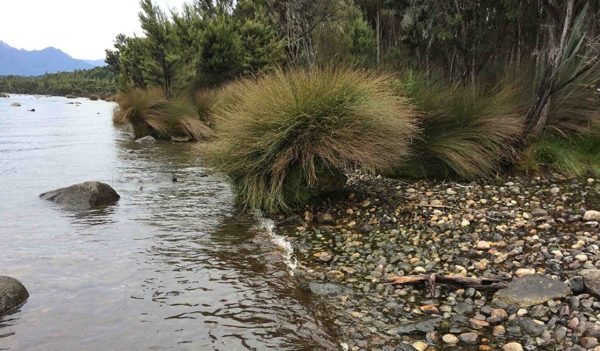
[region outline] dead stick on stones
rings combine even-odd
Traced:
[[[498,290],[506,287],[507,285],[504,280],[493,278],[472,278],[447,275],[439,275],[434,273],[429,275],[417,275],[393,277],[388,282],[393,285],[414,284],[428,282],[430,293],[433,298],[435,294],[436,283],[456,285],[464,287],[469,287],[482,290]]]

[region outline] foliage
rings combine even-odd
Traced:
[[[548,114],[547,129],[552,132],[565,136],[569,134],[585,134],[594,128],[600,128],[600,93],[598,89],[600,85],[600,73],[599,42],[586,37],[585,30],[589,24],[584,18],[584,13],[577,18],[564,51],[564,59],[560,65],[557,78],[552,95]]]
[[[144,41],[146,53],[147,53],[144,68],[151,73],[147,75],[155,83],[162,87],[164,93],[167,98],[172,98],[176,76],[182,63],[182,56],[179,49],[175,35],[173,22],[168,19],[166,15],[159,7],[154,5],[151,0],[141,0],[140,3],[142,10],[139,15],[140,23],[146,36]]]
[[[544,135],[521,154],[518,164],[518,168],[523,171],[530,172],[536,172],[546,168],[571,176],[580,176],[588,174],[594,176],[600,176],[600,133],[596,132],[566,138],[548,133]]]
[[[350,168],[357,167],[380,171],[387,170],[401,162],[407,154],[410,141],[416,131],[413,121],[415,113],[405,98],[396,96],[392,91],[390,77],[369,72],[344,69],[324,68],[311,71],[301,69],[281,70],[252,79],[244,79],[227,88],[229,102],[215,113],[218,142],[210,148],[210,160],[215,167],[229,176],[235,188],[240,204],[247,208],[260,209],[269,213],[289,210],[292,206],[302,205],[307,199],[306,194],[322,185],[320,179],[340,173]]]
[[[117,98],[118,107],[114,110],[113,123],[118,126],[123,126],[129,124],[133,127],[135,137],[139,138],[149,135],[162,139],[168,139],[172,137],[187,137],[193,140],[205,140],[211,137],[212,133],[209,127],[199,120],[193,105],[185,100],[168,100],[164,97],[163,92],[157,89],[143,90],[133,89],[125,93],[120,94]]]
[[[99,67],[89,70],[80,70],[73,72],[65,72],[49,74],[35,77],[13,76],[6,76],[0,77],[0,92],[14,93],[19,94],[32,94],[62,96],[69,95],[84,96],[97,95],[105,97],[115,94],[117,89],[115,74],[107,67]]]
[[[197,71],[197,80],[200,86],[214,86],[231,79],[237,75],[242,67],[242,51],[240,35],[235,29],[234,24],[223,16],[212,19],[208,22],[200,40],[200,53]]]
[[[146,88],[148,85],[143,68],[143,63],[145,59],[145,38],[133,37],[128,37],[123,34],[118,34],[114,42],[114,50],[106,49],[106,62],[115,74],[118,74],[120,79],[119,85],[121,90],[126,90],[130,88]]]
[[[251,8],[252,14],[252,18],[242,18],[239,26],[239,30],[241,42],[241,47],[243,58],[242,64],[244,72],[249,73],[253,73],[258,72],[266,68],[277,66],[283,63],[285,56],[283,40],[278,37],[275,29],[268,19],[264,7],[255,5]]]
[[[414,72],[408,72],[398,81],[399,89],[406,93],[422,114],[420,121],[423,135],[414,143],[414,154],[404,166],[397,170],[397,175],[416,177],[443,177],[456,176],[467,179],[489,176],[498,169],[503,160],[509,159],[514,156],[513,144],[522,133],[523,125],[519,102],[519,90],[514,84],[507,84],[487,90],[477,86],[464,85],[454,86]]]

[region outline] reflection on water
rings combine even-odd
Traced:
[[[318,316],[320,311],[289,275],[281,253],[264,230],[259,230],[256,221],[234,213],[230,188],[222,179],[203,168],[194,144],[162,144],[143,146],[132,143],[126,133],[113,129],[110,119],[113,106],[108,103],[83,100],[81,105],[69,105],[65,99],[18,96],[0,100],[0,274],[16,277],[28,287],[32,297],[18,313],[0,318],[0,350],[330,350],[338,348],[329,327]],[[99,180],[111,184],[122,196],[117,206],[80,213],[62,211],[52,204],[37,198],[39,193],[86,180]],[[9,107],[15,100],[23,104],[21,108]],[[36,108],[36,113],[27,112],[27,108]]]

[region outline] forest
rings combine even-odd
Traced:
[[[322,1],[300,0],[194,0],[178,11],[162,9],[150,0],[142,0],[139,18],[144,36],[118,35],[105,57],[121,91],[114,119],[116,124],[133,124],[136,137],[177,138],[206,141],[206,161],[229,176],[242,206],[272,212],[286,211],[307,201],[311,196],[336,187],[345,173],[356,168],[399,178],[446,178],[475,179],[505,172],[534,172],[555,171],[571,176],[600,173],[599,25],[600,1],[585,0],[465,0],[445,1],[423,0],[340,0]]]
[[[71,95],[83,97],[87,97],[94,96],[106,98],[114,95],[117,91],[116,79],[117,75],[107,67],[99,67],[88,70],[78,70],[74,72],[62,72],[30,77],[24,76],[0,76],[0,92],[19,94],[49,95],[56,96],[60,96]]]

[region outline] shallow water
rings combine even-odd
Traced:
[[[0,318],[0,350],[329,350],[338,348],[332,329],[320,316],[325,314],[291,275],[284,261],[285,255],[258,221],[235,214],[230,188],[221,178],[203,167],[195,145],[169,143],[146,146],[135,145],[127,133],[112,127],[111,119],[113,104],[107,102],[17,95],[0,100],[0,274],[18,278],[28,289],[32,297],[18,312]],[[117,206],[81,213],[63,211],[51,203],[37,198],[42,192],[88,180],[104,181],[114,187],[122,196]],[[23,107],[10,107],[17,100]]]

